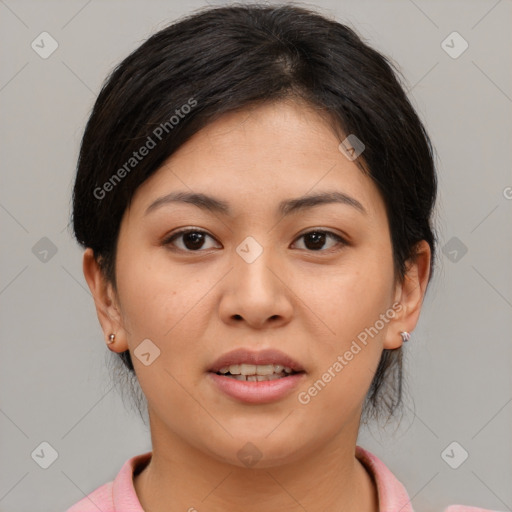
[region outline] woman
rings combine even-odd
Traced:
[[[402,349],[416,325],[434,266],[436,239],[431,220],[437,185],[430,140],[388,61],[345,26],[300,7],[251,5],[204,9],[154,34],[115,69],[98,97],[83,137],[74,191],[73,219],[76,238],[85,249],[83,266],[109,350],[117,353],[127,372],[137,377],[148,406],[153,451],[129,459],[116,477],[70,508],[68,512],[104,511],[301,510],[313,511],[413,511],[406,488],[376,456],[356,444],[360,423],[394,415],[401,405]],[[484,510],[454,506],[449,512]]]

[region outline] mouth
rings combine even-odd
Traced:
[[[298,373],[304,373],[304,371],[294,371],[291,367],[278,364],[257,365],[246,363],[234,364],[220,368],[217,372],[213,373],[241,381],[258,382],[282,379]]]
[[[208,378],[215,390],[219,391],[231,399],[237,402],[251,405],[272,403],[286,398],[304,381],[307,372],[303,366],[290,356],[276,349],[265,349],[256,351],[240,348],[223,355],[216,360],[207,371]]]
[[[257,351],[253,351],[248,349],[239,348],[225,354],[218,358],[211,366],[208,371],[212,373],[241,381],[255,382],[284,379],[299,373],[306,373],[302,365],[290,356],[276,349],[265,349]]]

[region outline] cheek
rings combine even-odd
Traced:
[[[386,312],[389,305],[387,301],[389,284],[383,280],[376,279],[374,274],[368,273],[363,276],[354,272],[329,281],[329,292],[321,297],[316,295],[316,299],[311,301],[311,309],[321,312],[323,322],[318,323],[326,334],[317,338],[317,342],[309,351],[311,361],[315,361],[313,372],[307,384],[299,392],[298,405],[310,414],[310,418],[318,418],[318,428],[335,431],[339,427],[334,418],[344,421],[360,408],[373,378],[382,353],[383,345],[382,341],[387,325],[375,331],[375,325],[381,326],[380,315]],[[322,425],[321,419],[328,415],[334,420],[331,426]]]
[[[168,310],[173,310],[172,305],[179,306],[177,298],[179,289],[183,286],[181,274],[175,272],[171,274],[165,267],[150,251],[145,251],[126,240],[123,248],[124,250],[119,256],[117,264],[118,284],[119,291],[123,301],[123,312],[125,321],[130,322],[135,329],[145,324],[153,324],[156,332],[161,332],[165,327]]]
[[[197,269],[183,267],[177,268],[171,266],[165,256],[156,251],[144,253],[136,249],[127,256],[118,259],[118,286],[122,304],[123,321],[128,333],[130,349],[133,351],[143,339],[150,338],[161,350],[162,361],[177,369],[181,368],[173,354],[179,351],[181,364],[186,359],[192,359],[200,349],[197,341],[202,339],[201,333],[208,320],[208,315],[205,308],[209,306],[205,296],[218,280],[211,274],[198,276]],[[187,350],[181,350],[185,345]]]
[[[322,278],[316,277],[314,287],[310,280],[304,282],[301,292],[305,303],[314,314],[316,330],[323,333],[317,337],[317,342],[309,348],[309,359],[315,362],[313,374],[306,387],[300,390],[303,394],[298,402],[316,417],[323,417],[334,404],[334,411],[338,410],[341,415],[356,411],[363,401],[374,375],[382,353],[383,345],[382,341],[388,325],[380,320],[389,308],[393,286],[390,271],[391,259],[380,261],[369,254],[366,258],[360,253],[357,259],[349,260],[333,274]]]
[[[295,280],[294,290],[315,318],[319,329],[325,334],[325,340],[332,340],[331,346],[340,349],[350,340],[372,325],[390,308],[393,288],[391,259],[382,257],[380,261],[371,254],[361,251],[352,254],[337,267],[331,270],[317,273],[305,272],[300,279]]]
[[[139,383],[151,407],[164,415],[170,404],[174,410],[185,410],[191,407],[190,398],[182,386],[190,382],[190,369],[200,361],[205,348],[200,346],[207,318],[205,294],[213,285],[213,278],[198,279],[197,272],[172,269],[169,264],[155,258],[151,261],[148,253],[144,255],[134,250],[129,257],[119,258],[118,265],[118,286],[122,304],[123,322],[127,329],[128,344]],[[147,338],[157,346],[157,350],[150,344],[148,349],[151,354],[159,353],[148,366],[137,357],[139,344]]]

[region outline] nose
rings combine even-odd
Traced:
[[[275,260],[271,262],[270,249],[265,249],[261,255],[253,262],[249,263],[235,254],[233,260],[233,267],[224,281],[224,289],[219,307],[219,314],[224,322],[231,325],[244,324],[257,329],[282,326],[289,322],[293,314],[292,292],[287,281],[286,272],[279,268]]]

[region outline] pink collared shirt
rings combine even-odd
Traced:
[[[104,484],[73,505],[66,512],[111,512],[144,512],[135,491],[133,480],[135,470],[141,467],[150,459],[152,451],[133,457],[126,461],[113,481]],[[356,446],[356,456],[369,471],[376,483],[379,503],[379,512],[414,512],[408,495],[403,485],[393,474],[378,457],[359,446]],[[462,505],[451,505],[442,512],[497,512],[492,510]]]

